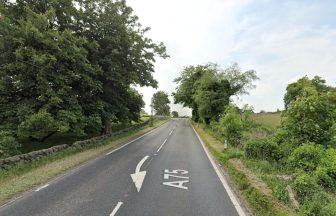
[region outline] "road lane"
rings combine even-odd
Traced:
[[[173,120],[138,140],[108,155],[103,155],[63,177],[50,182],[48,186],[43,185],[39,191],[33,191],[10,204],[0,208],[0,215],[107,215],[238,215],[234,207],[204,152],[188,120]],[[131,177],[142,160],[143,160],[138,172],[145,171],[145,175],[139,191],[137,189]]]
[[[147,168],[147,175],[140,193],[130,197],[119,211],[117,215],[205,215],[203,216],[212,215],[216,216],[221,215],[233,216],[238,214],[237,212],[207,157],[195,133],[187,120],[180,120],[176,128],[158,155],[153,160]],[[170,178],[164,180],[165,175]],[[170,173],[165,173],[166,169]],[[173,186],[163,184],[168,183]]]

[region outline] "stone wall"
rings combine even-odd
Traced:
[[[135,130],[148,124],[149,122],[150,121],[146,121],[122,130],[109,134],[91,138],[86,140],[78,141],[75,142],[69,145],[65,144],[54,146],[50,148],[31,152],[24,154],[14,156],[0,160],[0,169],[6,169],[19,163],[28,163],[30,162],[52,154],[56,152],[61,151],[65,149],[70,147],[80,149],[108,138],[127,132],[134,130]]]

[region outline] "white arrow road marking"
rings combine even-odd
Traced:
[[[40,187],[35,190],[37,192],[49,186],[49,184],[45,184],[47,185],[44,185]]]
[[[124,202],[118,202],[116,206],[111,213],[110,216],[114,216],[117,212],[123,203]]]
[[[167,138],[166,138],[157,151],[158,153],[160,151],[163,146],[167,141]]]
[[[135,171],[135,173],[131,174],[131,177],[136,187],[138,192],[140,192],[140,190],[142,186],[146,173],[146,171],[140,171],[141,167],[146,160],[147,160],[149,156],[145,156],[137,165]]]

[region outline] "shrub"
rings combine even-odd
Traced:
[[[322,159],[324,156],[325,152],[324,148],[320,145],[319,145],[312,143],[306,143],[301,146],[295,149],[291,154],[288,161],[290,165],[294,168],[301,169],[308,172],[310,171],[314,171],[319,164],[320,164]]]
[[[328,216],[335,216],[336,214],[336,203],[332,203],[330,204],[329,204],[323,207],[321,211],[321,215]]]
[[[41,111],[37,113],[30,116],[18,126],[18,136],[22,138],[31,138],[39,140],[44,138],[50,134],[61,130],[62,131],[67,131],[68,126],[64,125],[61,125],[56,121],[55,120],[51,114],[45,111]]]
[[[268,138],[259,138],[259,139],[248,141],[245,145],[245,155],[249,158],[259,159],[266,160],[270,161],[279,159],[279,148],[277,144],[272,139]]]
[[[329,191],[334,192],[336,192],[336,150],[332,148],[330,148],[326,150],[326,154],[325,154],[321,163],[322,164],[317,167],[316,173],[318,184],[322,186]]]
[[[335,104],[336,93],[328,92],[319,92],[312,87],[307,86],[302,90],[302,94],[289,104],[288,107],[283,114],[281,123],[282,127],[287,133],[288,139],[298,140],[298,143],[313,142],[325,145],[331,145],[334,139],[336,131],[334,126],[336,117],[336,102]]]
[[[297,197],[298,200],[301,204],[311,199],[313,196],[318,190],[317,184],[315,178],[307,174],[300,174],[295,180],[293,184],[293,189],[295,190]]]
[[[0,134],[0,158],[3,158],[11,156],[19,153],[18,147],[19,149],[20,145],[16,140],[10,133],[5,131],[1,131]]]
[[[242,119],[237,110],[237,108],[232,105],[230,105],[226,110],[225,115],[220,119],[219,126],[219,131],[222,137],[224,137],[230,145],[234,146],[238,146],[243,136],[244,127]]]

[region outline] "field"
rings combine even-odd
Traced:
[[[269,127],[275,128],[279,126],[280,124],[280,119],[281,121],[280,115],[281,117],[281,112],[277,112],[275,113],[259,113],[253,114],[252,118],[256,121],[256,122]]]

